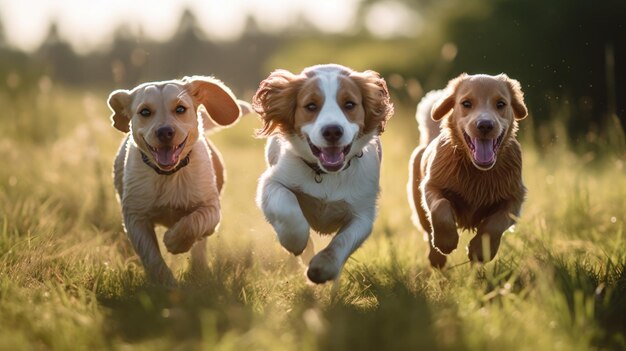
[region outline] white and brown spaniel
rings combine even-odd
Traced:
[[[346,260],[364,241],[371,232],[376,213],[376,203],[379,191],[379,178],[382,152],[379,137],[393,111],[385,81],[379,74],[373,71],[358,72],[346,67],[334,64],[311,66],[298,75],[282,69],[274,71],[261,84],[253,99],[253,107],[262,119],[263,128],[257,132],[259,136],[269,137],[265,151],[268,168],[260,178],[257,193],[257,203],[275,230],[282,246],[295,255],[314,252],[308,235],[311,228],[321,234],[337,233],[328,246],[310,260],[307,275],[312,282],[321,283],[337,278]]]

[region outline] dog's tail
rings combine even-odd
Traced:
[[[240,116],[244,116],[253,112],[253,108],[252,108],[251,104],[246,101],[237,99],[237,104],[239,105],[241,113],[240,112]]]
[[[420,146],[426,147],[429,143],[439,135],[440,131],[440,122],[434,121],[431,117],[432,108],[435,103],[443,94],[444,90],[434,90],[429,92],[422,98],[417,107],[416,114],[416,119],[418,124],[420,135]]]

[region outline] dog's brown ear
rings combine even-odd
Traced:
[[[466,73],[462,73],[462,74],[448,82],[447,86],[444,91],[442,96],[436,101],[432,108],[431,113],[431,118],[436,121],[438,121],[445,117],[454,107],[455,101],[455,97],[458,85],[464,80],[469,77]]]
[[[449,91],[446,89],[443,96],[438,99],[434,104],[431,111],[431,118],[435,121],[439,121],[449,113],[453,109],[455,101],[455,91]]]
[[[113,113],[110,118],[111,118],[113,127],[125,133],[129,132],[130,128],[130,121],[131,117],[130,106],[132,100],[130,92],[127,90],[117,90],[112,92],[109,96],[108,100],[108,104]]]
[[[221,126],[227,126],[236,122],[241,115],[241,111],[234,95],[229,88],[220,81],[211,77],[194,76],[182,78],[188,92],[196,104],[196,108],[202,104],[214,122]]]
[[[386,82],[376,71],[369,70],[364,72],[352,72],[350,76],[357,84],[361,91],[363,98],[363,105],[365,112],[365,124],[363,128],[364,134],[376,130],[379,135],[384,131],[387,121],[392,117],[394,110],[394,106],[390,99],[390,97]]]
[[[260,117],[263,123],[263,127],[255,132],[258,137],[267,137],[274,133],[277,129],[286,133],[291,133],[293,130],[295,111],[297,104],[297,94],[302,84],[306,78],[302,75],[296,75],[286,70],[279,69],[274,71],[264,80],[260,84],[252,100],[252,108]]]
[[[527,108],[524,102],[524,96],[523,92],[521,88],[521,84],[517,80],[509,78],[506,74],[502,73],[497,77],[505,82],[506,82],[511,94],[511,104],[514,114],[515,120],[521,120],[525,118],[528,114]]]

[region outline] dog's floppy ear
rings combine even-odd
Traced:
[[[521,84],[517,80],[509,78],[506,74],[502,73],[503,74],[498,75],[498,78],[504,81],[507,85],[511,94],[511,104],[514,114],[515,120],[521,120],[525,118],[528,114],[528,112],[524,102],[524,96],[523,92],[521,88]]]
[[[453,109],[455,101],[455,91],[450,91],[446,89],[443,96],[438,99],[434,104],[431,111],[431,118],[435,121],[439,121],[449,113]]]
[[[455,101],[455,97],[457,88],[461,81],[465,80],[469,76],[465,73],[463,73],[455,78],[450,80],[442,95],[434,104],[431,111],[431,116],[434,121],[438,121],[445,117],[454,107]]]
[[[387,122],[392,116],[394,111],[394,107],[391,101],[386,82],[376,71],[369,70],[364,72],[353,72],[349,75],[358,85],[361,90],[363,97],[363,105],[365,112],[365,118],[364,133],[368,133],[376,129],[379,135],[383,132]]]
[[[194,76],[182,78],[187,90],[197,107],[202,104],[214,122],[221,126],[227,126],[235,123],[238,119],[241,113],[239,105],[231,90],[220,81],[211,77]]]
[[[279,69],[274,71],[264,80],[260,84],[252,100],[252,106],[254,110],[260,117],[264,126],[256,131],[257,137],[266,137],[278,130],[287,133],[293,132],[294,118],[297,101],[297,94],[306,77],[302,75],[296,75],[286,70]]]
[[[110,118],[111,118],[113,127],[125,133],[129,132],[130,128],[130,121],[131,117],[130,104],[132,100],[130,92],[127,90],[117,90],[112,92],[109,96],[108,100],[108,104],[113,113]]]

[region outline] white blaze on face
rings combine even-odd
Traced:
[[[346,78],[346,71],[340,67],[333,65],[328,66],[316,67],[303,73],[316,81],[321,106],[317,106],[318,112],[311,122],[302,126],[300,130],[307,138],[311,152],[318,160],[318,164],[326,171],[332,172],[339,171],[346,166],[346,156],[350,151],[360,127],[348,118],[338,100],[346,87],[341,84],[341,80]],[[352,101],[358,104],[362,101]]]
[[[334,67],[324,67],[314,69],[315,78],[318,80],[318,87],[322,96],[324,97],[323,104],[317,117],[313,122],[302,127],[301,130],[309,139],[314,145],[320,148],[328,146],[340,146],[344,147],[353,142],[359,130],[358,124],[351,122],[346,116],[337,101],[341,86],[339,77],[343,74],[341,69]],[[339,126],[343,131],[342,137],[333,145],[329,145],[327,141],[323,136],[323,129],[329,126]]]

